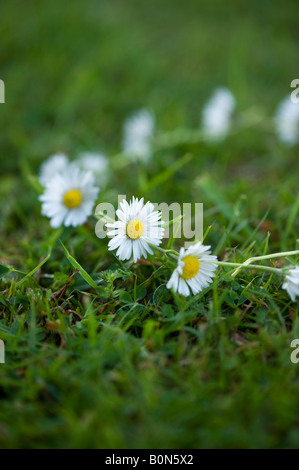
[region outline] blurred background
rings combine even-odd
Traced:
[[[228,86],[236,96],[239,109],[244,110],[257,105],[268,115],[273,114],[279,100],[290,92],[290,81],[298,76],[298,3],[292,0],[275,2],[254,0],[250,3],[233,1],[225,5],[217,1],[198,1],[175,2],[171,0],[146,2],[142,0],[86,1],[40,1],[22,2],[13,0],[1,3],[0,48],[0,74],[6,85],[6,103],[0,107],[0,145],[1,197],[7,197],[7,191],[13,189],[12,199],[16,193],[15,180],[23,159],[28,160],[36,172],[38,163],[59,149],[69,153],[82,149],[103,149],[108,155],[119,151],[123,119],[130,113],[140,107],[147,107],[155,111],[158,128],[170,131],[178,126],[197,126],[203,104],[217,86]],[[271,159],[271,133],[261,139],[257,130],[255,148],[248,148],[248,139],[238,148],[237,157],[251,161],[254,157]],[[197,163],[198,172],[202,170],[201,162]]]
[[[13,0],[1,3],[1,25],[0,74],[6,85],[6,104],[0,108],[1,140],[1,171],[14,174],[23,155],[35,162],[43,159],[58,148],[70,151],[79,147],[102,147],[109,153],[119,151],[122,121],[129,113],[140,107],[148,107],[155,111],[160,129],[167,130],[183,125],[197,126],[203,104],[217,86],[227,86],[234,92],[241,110],[258,104],[270,115],[276,107],[279,100],[289,93],[291,80],[298,77],[298,3],[292,0],[275,2],[254,0],[250,3],[233,1],[224,6],[221,2],[209,0],[177,2],[170,0],[148,2],[143,0],[86,1],[33,1],[25,3]]]
[[[157,135],[181,128],[197,130],[204,105],[216,87],[227,86],[236,97],[238,113],[259,117],[258,124],[246,126],[228,137],[222,144],[208,145],[199,141],[157,148],[152,161],[143,171],[150,182],[184,155],[190,154],[193,158],[160,184],[141,185],[137,165],[118,168],[115,158],[110,186],[99,197],[116,204],[118,194],[142,196],[154,202],[204,202],[205,227],[213,225],[208,241],[222,257],[226,248],[238,246],[243,250],[255,239],[260,247],[270,230],[269,252],[294,249],[298,233],[298,146],[284,148],[275,134],[272,119],[279,103],[291,92],[290,82],[299,76],[299,2],[294,0],[263,1],[159,0],[81,0],[21,1],[0,2],[0,77],[5,83],[6,103],[0,105],[0,261],[28,272],[47,254],[46,243],[52,236],[49,221],[41,216],[36,187],[36,177],[41,163],[56,151],[64,152],[74,159],[80,151],[101,151],[112,159],[121,151],[122,129],[126,117],[139,108],[148,108],[155,113]],[[47,359],[38,363],[38,372],[31,374],[31,361],[38,361],[39,354],[29,356],[26,363],[15,371],[7,367],[6,386],[6,426],[2,434],[4,445],[61,445],[59,431],[65,439],[72,435],[68,445],[109,445],[132,446],[132,438],[140,445],[244,446],[252,439],[256,446],[297,445],[298,438],[294,368],[288,371],[292,385],[285,391],[285,365],[290,363],[287,349],[282,348],[284,337],[276,341],[277,351],[283,351],[279,373],[272,359],[274,341],[264,333],[251,370],[246,369],[227,338],[231,327],[229,323],[222,336],[216,361],[210,358],[218,346],[211,328],[205,358],[195,348],[182,366],[179,361],[185,347],[193,348],[193,340],[180,338],[164,345],[157,325],[156,350],[150,358],[152,369],[145,365],[143,339],[130,334],[103,339],[102,368],[98,369],[98,352],[87,348],[87,362],[81,354],[82,346],[73,339],[76,360],[68,370],[69,358],[73,358],[72,342],[65,354],[56,346],[57,361],[52,367],[53,353],[44,349]],[[93,221],[64,240],[88,272],[97,271],[99,258],[107,256],[106,244],[95,238]],[[253,337],[260,326],[279,335],[283,328],[278,306],[270,318],[255,296],[258,327],[253,326]],[[52,257],[47,273],[69,276],[70,268],[60,246]],[[46,278],[35,288],[33,306],[39,291],[47,298],[50,280]],[[227,304],[229,322],[235,320],[231,312],[237,309],[230,295]],[[197,428],[200,419],[217,430],[210,433]],[[26,315],[26,299],[24,294],[17,312]],[[186,379],[184,364],[192,364],[192,379]],[[231,391],[230,372],[241,392]],[[17,431],[12,425],[17,414],[22,424]],[[12,321],[8,316],[2,325],[6,332]],[[99,422],[104,423],[100,434],[93,433]],[[246,411],[248,397],[254,397],[250,411]],[[80,379],[85,370],[90,374],[86,383]],[[229,242],[224,234],[228,226],[232,229]],[[85,309],[81,297],[74,308]],[[206,315],[206,306],[202,302],[199,315]],[[174,367],[170,374],[166,368],[173,359]],[[47,416],[34,422],[41,411]],[[105,374],[103,391],[98,385]],[[12,395],[15,409],[7,403]],[[81,421],[76,420],[84,404]],[[18,377],[25,377],[26,388]],[[177,427],[172,425],[175,411]],[[233,207],[240,202],[238,214]],[[125,389],[128,399],[121,400]],[[228,357],[222,356],[227,346]],[[110,373],[114,366],[120,371]],[[234,215],[234,227],[229,225]],[[115,394],[110,404],[110,393]]]
[[[230,183],[244,181],[236,190],[230,187],[229,196],[234,201],[237,194],[246,191],[252,198],[253,216],[259,217],[271,203],[274,208],[282,197],[291,203],[293,192],[297,187],[297,149],[285,150],[279,143],[269,122],[280,100],[290,93],[290,83],[298,74],[298,3],[292,0],[275,2],[254,0],[250,3],[233,1],[225,5],[207,0],[178,2],[172,0],[88,1],[66,2],[62,0],[21,2],[13,0],[1,3],[0,48],[0,77],[6,84],[6,103],[0,106],[0,170],[1,174],[0,197],[5,200],[0,225],[0,233],[4,237],[23,226],[29,231],[40,211],[28,182],[28,175],[36,175],[41,162],[56,151],[63,151],[72,157],[82,150],[102,151],[109,156],[120,153],[123,120],[136,109],[147,107],[155,113],[157,128],[164,132],[181,127],[197,128],[203,106],[217,86],[229,87],[236,97],[238,112],[253,109],[266,118],[260,125],[244,130],[220,146],[206,148],[202,145],[170,148],[157,152],[156,159],[147,171],[156,174],[186,152],[190,152],[195,156],[186,174],[180,173],[149,197],[173,201],[173,189],[176,184],[175,195],[185,201],[194,200],[214,204],[198,182],[195,189],[189,181],[206,171],[211,179],[227,188]],[[118,193],[135,193],[125,171],[117,174],[112,184]],[[264,207],[258,208],[265,198],[260,196],[264,188],[269,198]],[[189,184],[180,184],[185,175]],[[290,174],[289,169],[295,165],[296,170]],[[277,184],[283,192],[283,197],[277,190]],[[284,174],[289,175],[284,184]]]

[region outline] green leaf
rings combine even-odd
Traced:
[[[120,294],[119,299],[121,302],[131,304],[129,303],[134,303],[132,298],[128,292],[124,291]]]
[[[0,266],[0,278],[4,276],[6,273],[10,271],[8,267],[2,264]]]
[[[16,286],[20,286],[24,281],[30,277],[31,277],[46,263],[49,259],[51,255],[51,248],[49,248],[48,254],[39,265],[38,265],[31,271],[18,282],[14,285]]]
[[[147,294],[147,289],[141,286],[138,286],[136,289],[136,301],[142,300]]]
[[[91,277],[84,269],[76,260],[74,257],[72,257],[62,242],[60,241],[61,244],[64,249],[66,258],[67,258],[71,265],[76,269],[78,269],[79,272],[81,276],[89,285],[95,289],[98,287],[96,283]]]

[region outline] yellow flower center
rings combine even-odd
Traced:
[[[133,219],[127,224],[126,231],[128,237],[133,240],[139,239],[143,234],[144,232],[144,226],[142,222],[136,219]]]
[[[199,271],[200,265],[199,260],[195,257],[191,255],[190,255],[182,259],[185,264],[183,268],[183,272],[182,275],[183,279],[190,279],[196,276]]]
[[[82,193],[78,190],[71,190],[67,192],[66,192],[64,196],[63,201],[64,204],[67,208],[72,209],[78,207],[81,203],[83,198],[82,197]]]

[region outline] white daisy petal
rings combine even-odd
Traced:
[[[218,142],[223,140],[229,133],[231,126],[232,115],[235,108],[236,101],[231,91],[226,88],[217,88],[212,97],[205,106],[202,115],[202,127],[204,136],[207,141],[214,141]]]
[[[54,175],[58,174],[65,171],[69,164],[69,161],[66,155],[62,153],[57,154],[53,155],[46,160],[40,167],[39,180],[42,186],[46,186],[48,182],[52,179]]]
[[[140,253],[140,257],[143,256],[145,258],[147,258],[147,252],[152,251],[145,241],[144,243],[142,239],[138,239],[137,241],[136,239],[137,245],[138,243]],[[153,254],[152,252],[151,254]]]
[[[110,229],[108,235],[113,237],[108,244],[109,250],[114,250],[118,248],[116,254],[121,260],[133,258],[134,263],[142,257],[146,258],[148,253],[153,254],[150,245],[158,246],[162,241],[164,231],[161,227],[161,215],[153,220],[151,217],[154,207],[151,203],[144,204],[144,198],[140,199],[133,197],[129,204],[126,200],[121,201],[116,214],[119,220],[113,223],[105,224]]]
[[[182,278],[180,278],[178,288],[178,293],[186,297],[189,296],[190,292],[187,282]]]
[[[151,255],[153,255],[153,251],[152,249],[147,242],[143,239],[141,239],[140,242],[141,243],[143,247],[146,252],[147,253]],[[148,255],[144,256],[147,257],[147,256]]]
[[[171,288],[175,291],[177,291],[179,282],[179,275],[176,269],[172,274],[166,286],[168,289],[172,289]]]
[[[186,297],[190,295],[190,288],[193,294],[197,294],[210,285],[215,274],[214,272],[218,266],[212,262],[217,260],[216,256],[208,254],[210,247],[205,246],[198,242],[187,249],[181,248],[178,259],[178,263],[170,279],[167,284],[167,288],[175,291]]]
[[[153,114],[146,109],[142,109],[126,120],[124,125],[123,136],[123,152],[133,160],[141,160],[146,161],[150,159],[152,153],[151,146],[151,140],[153,136],[155,124]]]
[[[287,291],[292,301],[295,302],[296,298],[296,296],[299,296],[299,266],[290,269],[287,273],[285,277],[285,281],[282,286],[283,289]]]
[[[122,242],[119,246],[119,248],[117,252],[117,255],[121,260],[130,259],[131,255],[131,240],[128,239],[123,237]]]
[[[64,218],[65,218],[66,212],[64,212],[62,211],[61,213],[55,216],[53,216],[50,222],[50,224],[52,228],[56,228],[60,227],[63,222]]]
[[[299,103],[293,103],[288,95],[279,105],[274,118],[274,122],[276,127],[276,132],[279,139],[285,145],[290,147],[298,143],[299,143]]]
[[[109,250],[114,250],[119,247],[122,242],[125,238],[125,236],[117,235],[117,236],[111,239],[108,244]]]
[[[85,152],[80,154],[76,162],[79,167],[82,171],[91,172],[95,178],[95,180],[98,184],[102,185],[106,184],[110,176],[109,171],[109,162],[108,158],[104,155],[100,153],[89,152]]]
[[[92,212],[95,201],[98,195],[99,189],[94,186],[94,176],[90,173],[83,172],[74,165],[69,164],[63,173],[56,173],[46,184],[44,193],[38,198],[42,203],[42,214],[51,219],[51,226],[57,228],[63,224],[66,226],[78,226],[84,224]]]

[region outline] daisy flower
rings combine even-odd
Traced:
[[[69,161],[66,155],[62,153],[58,153],[51,156],[41,165],[40,170],[39,177],[39,181],[42,186],[46,186],[46,185],[56,173],[60,173],[66,170],[69,164]]]
[[[217,261],[217,257],[210,254],[210,246],[204,246],[200,241],[187,249],[181,248],[178,260],[178,264],[167,284],[168,289],[172,288],[176,292],[186,297],[190,295],[190,289],[194,295],[206,288],[211,283],[214,276],[214,272],[217,266],[214,262]]]
[[[125,121],[123,132],[123,152],[134,160],[138,160],[138,159],[146,161],[152,156],[151,144],[151,140],[153,136],[155,124],[153,114],[149,111],[145,109],[141,109],[135,113]]]
[[[164,233],[163,223],[161,220],[162,213],[158,211],[154,211],[154,206],[151,202],[144,203],[144,198],[140,199],[133,197],[129,204],[124,198],[120,204],[120,208],[115,212],[119,220],[113,223],[106,224],[107,228],[113,229],[106,234],[113,237],[109,242],[108,246],[109,250],[113,250],[117,249],[116,255],[122,260],[130,259],[133,256],[134,263],[142,257],[147,258],[147,253],[154,254],[150,245],[158,246],[161,244]]]
[[[226,88],[217,88],[211,98],[206,104],[203,110],[202,117],[202,123],[203,133],[207,141],[222,141],[228,134],[231,127],[232,115],[235,108],[236,102],[234,97],[230,90]]]
[[[279,140],[288,146],[292,146],[299,142],[299,105],[292,102],[288,95],[279,105],[274,119],[275,122],[276,130]]]
[[[76,162],[80,169],[84,171],[91,171],[94,176],[96,181],[100,184],[106,184],[109,176],[109,164],[108,160],[106,156],[100,153],[89,152],[85,152],[80,154]]]
[[[93,211],[94,204],[99,192],[98,188],[94,186],[94,177],[91,172],[84,172],[75,166],[70,165],[66,171],[62,173],[57,173],[47,184],[44,193],[38,198],[42,203],[42,214],[51,219],[50,225],[54,228],[60,227],[63,223],[66,226],[78,226],[84,224]]]
[[[299,296],[299,266],[294,267],[296,268],[291,268],[288,272],[285,277],[285,281],[282,287],[283,289],[287,291],[292,301],[295,302],[296,296]]]

